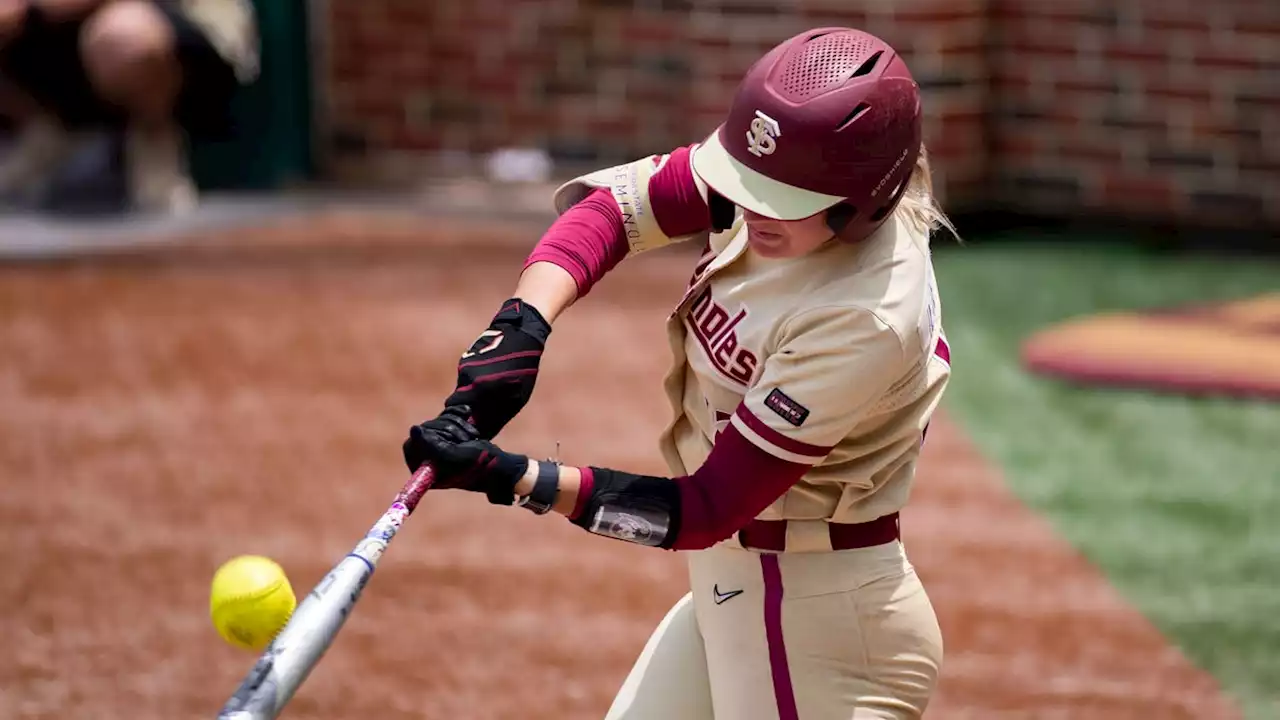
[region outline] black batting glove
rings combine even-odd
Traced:
[[[468,406],[448,407],[437,417],[410,428],[408,435],[402,446],[405,462],[410,472],[414,472],[424,463],[431,459],[425,441],[420,436],[426,433],[433,433],[452,443],[461,444],[478,438],[478,432],[469,419],[471,410]],[[445,473],[438,473],[437,486]]]
[[[540,361],[551,327],[536,309],[516,297],[506,301],[489,326],[459,359],[456,389],[445,401],[445,408],[466,405],[472,409],[474,425],[482,439],[492,439],[524,408],[533,393]]]
[[[485,494],[491,504],[510,505],[514,502],[514,486],[526,471],[528,463],[526,456],[507,453],[489,441],[479,438],[477,428],[467,419],[471,412],[470,407],[449,407],[437,418],[412,427],[402,447],[406,464],[411,472],[415,471],[424,463],[429,462],[436,471],[436,479],[432,487],[442,489],[458,489]]]

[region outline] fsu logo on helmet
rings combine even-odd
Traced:
[[[746,135],[749,152],[758,157],[762,157],[773,154],[777,147],[777,138],[782,135],[778,122],[758,109]]]

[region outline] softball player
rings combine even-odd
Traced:
[[[928,244],[930,231],[949,223],[931,198],[928,166],[921,140],[919,88],[896,51],[873,35],[847,28],[820,28],[792,37],[769,52],[746,73],[725,123],[701,143],[578,178],[557,190],[558,218],[529,257],[513,297],[459,362],[458,385],[439,417],[411,429],[403,449],[410,470],[429,460],[441,476],[438,485],[485,493],[492,503],[561,513],[589,532],[644,545],[687,551],[692,591],[673,607],[647,644],[606,717],[619,720],[802,720],[919,717],[936,685],[943,645],[933,608],[899,541],[898,513],[908,498],[926,428],[949,380],[949,360]],[[622,258],[689,238],[703,241],[705,250],[668,325],[673,364],[664,384],[674,415],[659,444],[673,477],[651,477],[608,468],[563,466],[504,451],[489,441],[528,402],[552,321]]]

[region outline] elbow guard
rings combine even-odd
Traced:
[[[669,478],[639,475],[608,469],[591,467],[594,484],[579,516],[571,521],[591,533],[642,545],[670,549],[680,533],[681,499],[678,485]]]

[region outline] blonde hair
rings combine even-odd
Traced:
[[[900,220],[927,238],[932,232],[945,227],[959,242],[963,241],[954,225],[941,208],[934,195],[931,169],[926,148],[922,145],[916,164],[908,181],[908,186],[894,212]]]

